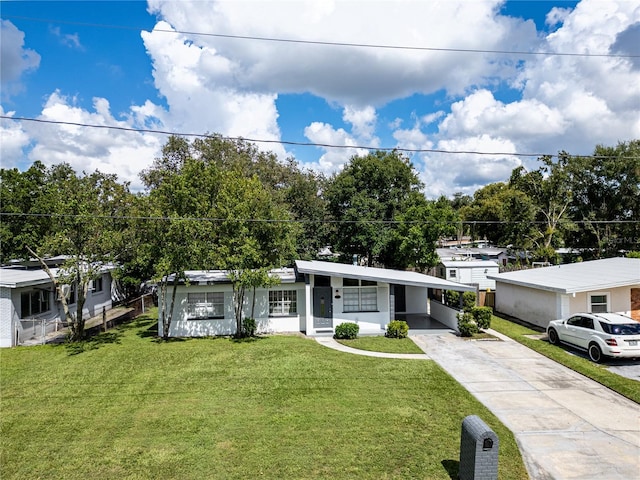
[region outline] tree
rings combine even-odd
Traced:
[[[555,258],[555,248],[563,244],[564,234],[576,228],[569,216],[569,209],[573,196],[571,189],[571,172],[567,167],[570,156],[565,152],[561,152],[554,163],[552,156],[542,156],[539,160],[542,164],[538,169],[528,173],[522,166],[513,170],[509,183],[510,186],[522,192],[530,198],[536,211],[535,226],[532,232],[532,242],[536,247],[534,253],[538,258],[548,261]]]
[[[105,268],[113,268],[123,229],[122,223],[127,216],[130,196],[127,184],[120,184],[115,176],[97,171],[89,175],[83,174],[78,176],[68,164],[58,164],[46,172],[47,189],[46,194],[51,220],[55,222],[55,227],[30,243],[25,243],[24,248],[37,259],[53,283],[70,329],[70,340],[75,341],[83,339],[85,322],[83,310],[90,283],[98,277]],[[67,257],[56,274],[46,265],[45,258],[51,255],[61,255]],[[76,292],[77,298],[67,299],[67,292]],[[69,309],[69,304],[75,302],[76,306],[75,313]]]
[[[422,185],[410,161],[398,152],[385,152],[379,151],[363,157],[355,156],[345,165],[344,169],[329,181],[325,192],[330,214],[340,225],[333,244],[344,254],[365,257],[369,266],[374,264],[391,265],[396,261],[397,252],[394,248],[397,238],[394,234],[396,217],[404,212],[416,196],[422,196],[420,189]]]
[[[640,195],[640,139],[628,142],[620,143],[615,147],[596,146],[592,157],[575,156],[570,158],[567,167],[570,171],[572,199],[569,209],[571,217],[583,227],[569,234],[568,241],[573,247],[581,250],[584,255],[591,253],[597,258],[618,255],[619,251],[636,249],[640,232],[640,210],[638,199]]]
[[[297,228],[281,198],[274,189],[263,184],[257,174],[247,175],[247,168],[256,162],[249,156],[257,154],[255,148],[242,142],[224,140],[214,136],[209,142],[199,141],[192,144],[175,138],[171,138],[163,150],[163,158],[157,159],[151,168],[145,171],[142,177],[149,190],[148,208],[158,220],[146,227],[145,235],[148,239],[145,257],[154,267],[155,277],[158,281],[162,302],[160,310],[163,338],[169,337],[177,283],[186,280],[185,271],[189,269],[226,269],[233,284],[238,336],[244,333],[242,314],[247,290],[267,285],[274,281],[268,274],[269,270],[291,262],[295,253]]]
[[[443,237],[450,236],[456,233],[459,217],[444,196],[435,201],[418,200],[395,218],[400,222],[396,231],[397,239],[398,261],[393,267],[403,269],[411,266],[423,272],[438,264],[439,258],[436,252],[437,241]]]
[[[216,204],[216,218],[220,219],[217,229],[217,236],[213,249],[216,265],[229,273],[233,288],[236,325],[236,336],[241,337],[247,334],[243,324],[243,310],[247,290],[252,289],[255,300],[255,288],[273,285],[279,280],[269,275],[271,269],[289,264],[293,261],[295,254],[295,244],[299,226],[292,221],[289,212],[273,198],[269,190],[264,187],[257,176],[247,177],[237,170],[223,171],[220,191]]]

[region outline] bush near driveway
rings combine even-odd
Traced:
[[[457,475],[461,422],[467,415],[478,414],[500,436],[499,479],[521,480],[527,476],[513,435],[481,404],[432,361],[373,358],[339,352],[322,347],[316,341],[295,336],[275,335],[240,343],[227,338],[156,340],[157,318],[154,312],[116,330],[118,334],[81,352],[69,351],[65,345],[1,349],[0,469],[3,480],[32,478],[95,479],[293,478],[300,479],[451,479]]]

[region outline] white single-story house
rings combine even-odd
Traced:
[[[477,286],[478,290],[483,291],[488,289],[495,290],[495,280],[488,278],[488,275],[494,275],[499,273],[499,266],[496,262],[489,260],[480,260],[470,259],[468,260],[445,260],[440,263],[437,268],[437,276],[446,280],[454,282]]]
[[[361,334],[383,334],[390,320],[420,317],[431,318],[451,329],[457,329],[456,310],[441,303],[443,290],[476,291],[473,287],[414,272],[402,271],[318,261],[296,261],[295,268],[274,269],[271,274],[279,277],[280,283],[274,287],[256,289],[254,301],[252,292],[248,290],[243,307],[243,317],[251,317],[252,304],[258,332],[264,333],[285,332],[304,332],[309,335],[332,333],[337,325],[344,322],[358,323]],[[178,283],[169,336],[176,337],[214,336],[234,334],[236,329],[233,302],[233,289],[225,271],[187,271],[188,282]],[[159,312],[158,333],[162,333],[162,312]]]
[[[640,259],[628,258],[609,258],[578,263],[568,264],[490,275],[496,282],[495,311],[502,313],[541,327],[546,327],[551,320],[564,318],[579,312],[614,312],[631,316],[635,320],[640,321]]]
[[[39,268],[14,266],[0,268],[0,347],[13,347],[33,338],[39,338],[60,328],[64,320],[62,304],[57,298],[53,283],[45,271]],[[105,268],[102,274],[91,283],[83,310],[83,317],[90,318],[100,314],[104,308],[109,311],[112,307],[112,278],[110,269]],[[65,289],[68,293],[69,308],[75,312],[77,293],[72,284]],[[53,274],[58,275],[59,268],[51,268]]]

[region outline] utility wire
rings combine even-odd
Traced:
[[[184,137],[215,138],[231,141],[243,141],[256,143],[275,144],[294,146],[342,149],[357,149],[373,151],[391,151],[407,153],[432,153],[445,154],[499,156],[526,157],[559,157],[563,154],[533,153],[499,152],[492,152],[468,150],[450,150],[419,148],[391,147],[377,147],[362,145],[342,145],[322,143],[289,141],[285,140],[261,139],[225,136],[217,134],[210,134],[175,132],[156,129],[126,127],[114,125],[100,125],[75,122],[39,119],[35,118],[0,115],[0,119],[58,125],[64,125],[91,128],[155,134]],[[589,158],[596,159],[611,157],[608,155],[570,155],[576,158]],[[633,159],[638,157],[617,157],[615,158]]]
[[[546,51],[534,52],[530,51],[478,49],[446,48],[398,45],[324,41],[244,35],[239,35],[216,33],[154,28],[155,32],[211,37],[228,39],[283,43],[310,45],[331,46],[357,48],[386,49],[401,50],[458,53],[472,53],[510,55],[541,56],[590,57],[619,58],[640,58],[640,54],[604,54],[569,52],[554,52]],[[5,18],[47,23],[53,23],[96,28],[128,30],[139,31],[147,29],[138,27],[119,25],[79,22],[12,15],[2,15]]]

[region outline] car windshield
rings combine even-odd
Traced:
[[[603,331],[609,334],[620,335],[640,335],[640,323],[620,324],[611,324],[603,322],[599,322],[603,330]]]

